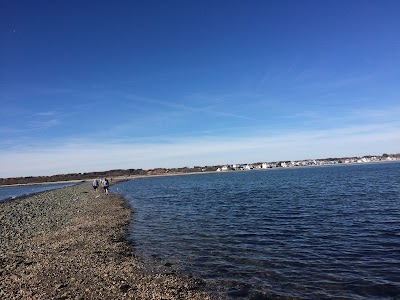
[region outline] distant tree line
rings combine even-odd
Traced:
[[[159,168],[146,170],[140,169],[118,169],[105,171],[82,173],[77,173],[61,174],[49,176],[32,176],[24,177],[4,178],[0,178],[0,185],[27,184],[64,181],[81,180],[89,180],[95,178],[100,178],[107,177],[111,178],[116,177],[128,177],[138,175],[158,175],[165,174],[188,173],[204,172],[215,171],[224,165],[218,165],[216,166],[207,166],[203,167],[199,166],[175,168],[168,169],[164,168]],[[393,158],[400,159],[400,154],[388,154],[384,153],[381,157],[385,159],[389,157]],[[347,158],[329,158],[326,160],[344,160]],[[363,157],[370,158],[374,156],[365,156]]]
[[[32,176],[24,177],[4,178],[0,178],[0,185],[25,184],[36,183],[65,181],[80,180],[86,180],[95,178],[112,177],[126,176],[141,175],[146,175],[147,171],[140,169],[129,169],[125,170],[119,169],[114,170],[104,171],[97,172],[79,173],[62,174],[47,176]]]
[[[4,178],[0,178],[0,185],[28,184],[48,182],[50,183],[55,182],[64,181],[89,180],[95,178],[101,178],[106,177],[110,178],[117,177],[127,177],[141,175],[158,175],[170,173],[188,173],[210,171],[216,171],[219,166],[215,166],[197,167],[197,166],[192,168],[188,167],[168,169],[160,168],[152,169],[148,170],[138,169],[119,169],[104,171],[95,172],[62,174],[47,176],[30,176],[24,177]]]

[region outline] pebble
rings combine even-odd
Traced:
[[[89,182],[83,184],[45,192],[31,196],[0,203],[0,299],[175,299],[178,291],[179,299],[203,300],[227,298],[205,289],[206,285],[196,283],[195,278],[187,278],[172,274],[147,273],[145,267],[124,238],[132,213],[121,197],[113,194],[106,196],[101,193],[95,196]]]

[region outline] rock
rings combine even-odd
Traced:
[[[61,283],[63,284],[59,284],[56,286],[56,290],[58,290],[66,288],[68,285],[67,283]]]
[[[77,186],[41,193],[34,196],[5,203],[0,203],[0,299],[171,299],[177,298],[181,299],[200,300],[222,299],[201,291],[189,291],[187,287],[193,279],[186,279],[172,273],[167,276],[154,271],[149,273],[143,261],[136,255],[124,237],[132,212],[124,203],[124,198],[111,194],[107,197],[100,197],[94,202],[91,184],[83,184]],[[166,263],[165,267],[171,267],[172,263]],[[73,201],[79,196],[79,201]],[[171,286],[178,287],[170,290]]]
[[[65,300],[69,298],[69,297],[68,293],[65,293],[61,296],[54,299],[61,300]]]
[[[119,287],[119,288],[121,292],[125,293],[130,289],[130,285],[128,284],[124,284]]]

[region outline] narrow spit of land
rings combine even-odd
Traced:
[[[100,191],[96,194],[89,183],[45,192],[16,200],[0,203],[0,299],[221,299],[216,295],[211,295],[205,291],[205,283],[200,280],[189,277],[182,277],[175,273],[148,273],[124,238],[131,215],[131,210],[127,207],[123,198],[113,194],[105,195]]]

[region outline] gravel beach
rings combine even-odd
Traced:
[[[198,279],[181,276],[173,272],[149,273],[124,238],[131,215],[131,209],[127,207],[123,198],[114,194],[104,195],[100,190],[96,195],[89,182],[74,186],[45,192],[19,199],[0,203],[0,299],[222,299],[216,294],[212,295],[206,292],[206,284]]]

